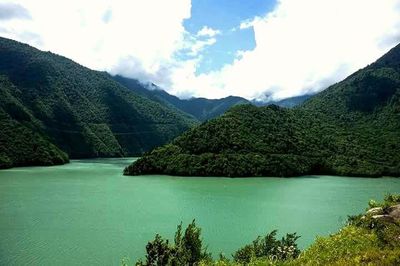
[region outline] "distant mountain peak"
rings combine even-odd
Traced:
[[[238,104],[249,103],[249,101],[243,98],[235,96],[230,96],[218,99],[197,98],[181,99],[176,96],[170,94],[157,86],[155,90],[144,90],[145,87],[139,85],[141,83],[134,79],[127,78],[120,76],[115,76],[114,79],[120,83],[136,92],[162,104],[175,107],[175,108],[200,121],[205,121],[219,116],[233,106]]]

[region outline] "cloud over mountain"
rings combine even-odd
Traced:
[[[313,0],[280,0],[274,11],[262,17],[256,17],[250,21],[243,21],[238,28],[243,29],[253,27],[255,35],[256,47],[252,50],[239,52],[233,64],[225,65],[221,70],[199,75],[192,75],[190,80],[184,86],[193,88],[193,94],[211,97],[215,95],[222,96],[230,94],[251,98],[261,98],[265,95],[271,96],[276,99],[318,91],[335,82],[339,81],[356,70],[372,62],[400,41],[400,1],[394,0],[375,1],[371,0],[329,0],[325,1]],[[178,85],[180,80],[175,81]]]
[[[255,49],[232,52],[232,63],[225,64],[222,68],[209,72],[199,72],[198,67],[208,48],[217,44],[219,39],[229,34],[209,25],[199,25],[198,31],[190,33],[184,26],[184,21],[190,18],[193,11],[191,0],[112,1],[108,0],[33,1],[27,0],[0,1],[0,35],[30,44],[36,47],[64,55],[88,67],[153,82],[165,88],[171,93],[184,97],[197,96],[215,98],[231,95],[236,95],[248,98],[262,98],[266,96],[276,99],[318,91],[330,84],[340,80],[352,72],[375,60],[400,40],[400,0],[394,0],[300,0],[279,0],[271,12],[245,20],[235,27],[236,31],[253,29],[255,41]]]

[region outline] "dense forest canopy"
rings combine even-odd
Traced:
[[[277,106],[257,107],[250,105],[235,106],[221,117],[214,119],[188,131],[168,144],[155,149],[125,169],[125,174],[131,175],[148,174],[157,174],[242,177],[251,176],[290,176],[310,174],[326,174],[360,176],[380,176],[385,175],[400,176],[400,46],[396,46],[379,60],[311,98],[301,105],[293,109],[282,108]]]
[[[2,128],[0,134],[0,167],[9,167],[15,165],[48,165],[68,162],[68,155],[73,158],[137,155],[167,142],[197,123],[194,119],[174,109],[143,97],[113,80],[109,74],[88,69],[64,57],[48,52],[43,52],[27,45],[0,37],[0,122]]]

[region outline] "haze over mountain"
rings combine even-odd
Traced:
[[[72,158],[121,156],[136,155],[162,144],[175,137],[195,124],[196,121],[183,113],[141,96],[133,91],[115,82],[109,74],[88,69],[64,57],[48,52],[43,52],[27,45],[0,37],[0,120],[2,128],[0,134],[0,167],[39,164],[45,165],[62,163],[68,160],[67,154]]]
[[[276,106],[258,107],[250,105],[243,105],[232,108],[221,117],[209,121],[185,133],[168,144],[152,151],[125,169],[125,174],[133,175],[142,174],[159,174],[213,176],[285,176],[312,174],[323,174],[365,176],[400,175],[400,95],[400,44],[374,63],[309,99],[302,105],[293,109],[287,109]]]
[[[276,105],[281,107],[292,108],[302,104],[304,102],[311,97],[313,96],[309,94],[305,94],[305,95],[291,97],[283,99],[276,101],[270,100],[272,101],[263,101],[255,100],[251,101],[251,103],[257,106]]]
[[[183,112],[192,116],[196,119],[202,122],[219,116],[233,106],[243,104],[254,104],[258,106],[263,106],[273,104],[283,107],[287,107],[289,108],[294,107],[302,103],[311,96],[307,95],[293,97],[277,101],[250,101],[244,98],[235,96],[229,96],[224,98],[218,99],[195,98],[185,99],[181,99],[168,93],[161,88],[153,84],[145,86],[137,80],[124,77],[118,75],[113,78],[123,85],[144,96],[150,99],[169,106],[174,107]]]
[[[181,99],[168,93],[154,84],[151,89],[142,85],[140,82],[134,79],[127,78],[120,76],[115,76],[114,79],[132,90],[155,101],[172,106],[183,112],[192,116],[200,121],[205,121],[209,119],[217,117],[221,115],[232,106],[240,104],[247,104],[251,102],[241,97],[230,96],[225,98],[217,99],[195,98],[185,99]]]

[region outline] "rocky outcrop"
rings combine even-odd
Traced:
[[[383,215],[374,215],[373,214],[372,219],[379,219],[380,221],[389,222],[395,222],[395,220],[392,216],[385,214]]]
[[[369,209],[366,213],[368,215],[378,215],[383,213],[383,211],[382,207],[377,207]]]
[[[366,212],[366,215],[371,217],[373,219],[378,219],[381,221],[387,222],[391,222],[391,223],[400,221],[400,204],[396,204],[398,205],[391,206],[387,208],[378,207],[372,208]]]
[[[395,205],[388,208],[388,212],[390,216],[394,218],[396,221],[400,220],[400,204],[396,205]]]

